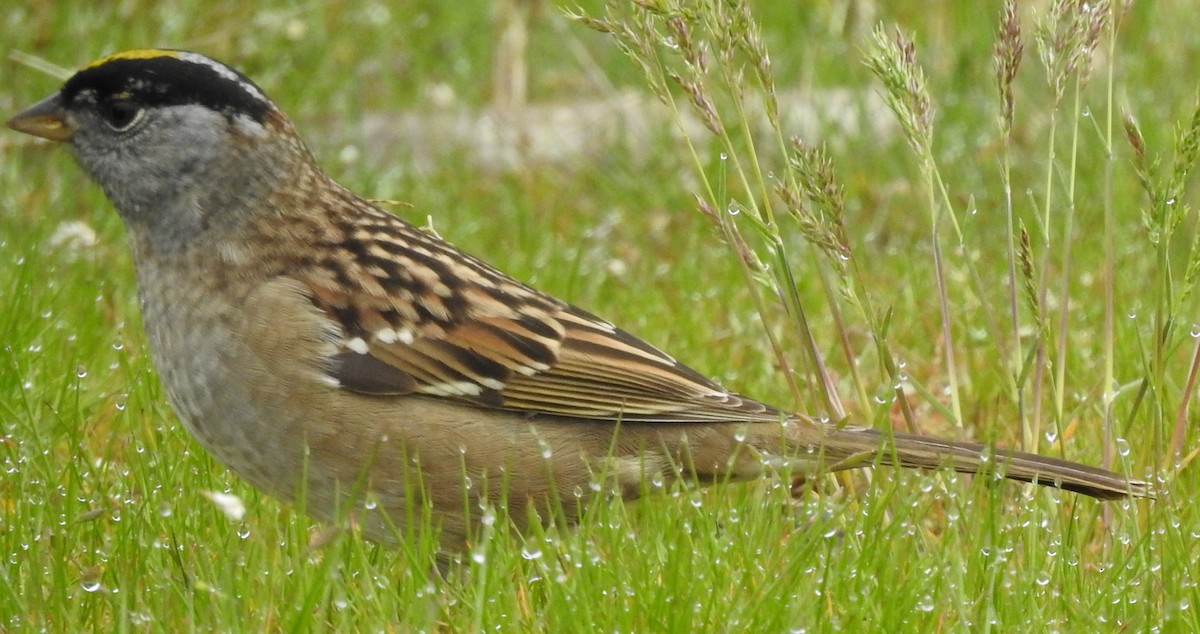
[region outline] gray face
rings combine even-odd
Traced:
[[[80,164],[104,190],[126,222],[132,225],[154,225],[163,220],[160,210],[167,205],[180,204],[197,178],[211,168],[215,157],[220,156],[228,140],[231,121],[221,114],[200,105],[175,105],[157,107],[137,108],[128,122],[107,120],[97,109],[74,108],[67,113],[68,122],[76,131],[69,144]]]
[[[277,165],[306,152],[299,143],[270,142],[269,126],[288,126],[263,93],[247,77],[211,59],[186,51],[135,51],[106,58],[74,74],[56,94],[27,109],[8,123],[18,130],[68,144],[79,163],[104,190],[128,226],[136,241],[163,249],[186,244],[213,227],[237,228],[238,218],[254,212],[256,196],[275,184],[286,171]]]

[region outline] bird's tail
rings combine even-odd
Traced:
[[[1101,499],[1114,499],[1128,497],[1153,497],[1153,491],[1146,482],[1132,479],[1114,472],[1057,458],[996,448],[981,444],[899,433],[889,434],[872,428],[848,426],[841,428],[813,423],[802,419],[790,422],[785,428],[784,442],[793,458],[809,464],[815,461],[827,472],[879,464],[921,469],[949,468],[962,473],[997,474],[1008,479],[1055,487]],[[776,434],[776,447],[780,438]]]

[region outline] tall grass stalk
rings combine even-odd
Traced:
[[[1016,103],[1014,85],[1024,52],[1024,44],[1016,0],[1006,0],[1001,15],[993,57],[1000,103],[998,121],[1002,143],[1001,166],[1001,181],[1006,222],[1006,250],[1009,310],[1011,337],[1009,344],[1010,369],[1005,375],[1009,383],[1009,392],[1016,404],[1017,417],[1022,429],[1022,444],[1026,447],[1036,446],[1036,441],[1028,424],[1024,389],[1022,380],[1024,359],[1021,343],[1020,293],[1017,278],[1017,265],[1018,261],[1015,213],[1012,193],[1013,133]]]
[[[897,400],[910,427],[916,427],[900,379],[901,373],[886,344],[886,325],[872,305],[843,223],[844,197],[823,150],[787,133],[782,126],[770,57],[747,2],[647,0],[629,4],[610,1],[598,17],[574,11],[570,16],[593,29],[611,36],[618,47],[639,67],[654,92],[671,110],[702,182],[696,197],[699,210],[717,226],[751,285],[751,294],[776,356],[792,390],[797,408],[807,401],[792,377],[794,362],[784,342],[776,337],[776,312],[755,286],[766,288],[790,317],[787,321],[806,354],[808,383],[820,398],[826,416],[839,421],[847,416],[808,319],[810,313],[828,311],[839,326],[838,344],[847,364],[860,410],[867,412]],[[841,312],[841,302],[849,301],[868,324],[883,375],[894,396],[874,404],[868,395],[876,392],[858,370],[858,354]],[[800,296],[789,234],[795,231],[823,258],[812,259],[825,301],[820,308],[806,306]],[[692,136],[684,124],[673,86],[677,86],[716,142],[719,154],[715,174],[699,151],[709,143]],[[765,118],[765,134],[758,122]]]

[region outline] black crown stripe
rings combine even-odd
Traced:
[[[65,83],[61,92],[63,100],[69,106],[85,95],[94,100],[128,99],[148,107],[196,104],[207,107],[229,116],[244,115],[262,124],[273,107],[257,86],[240,72],[194,53],[163,51],[158,55],[132,55],[120,54],[105,58],[78,72]]]

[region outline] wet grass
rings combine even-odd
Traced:
[[[494,31],[489,13],[451,3],[247,5],[211,11],[197,5],[126,2],[114,13],[93,4],[59,3],[5,9],[4,57],[17,50],[70,68],[119,49],[155,45],[197,49],[243,68],[289,112],[335,177],[368,197],[403,200],[399,213],[530,282],[611,319],[740,391],[773,403],[931,433],[987,439],[1168,480],[1157,502],[1101,504],[1075,496],[937,474],[877,472],[796,496],[778,483],[659,491],[639,503],[599,503],[578,530],[515,536],[501,516],[482,537],[477,557],[446,578],[430,577],[428,544],[393,552],[313,524],[294,509],[259,495],[202,453],[176,422],[157,382],[138,320],[133,275],[119,220],[63,150],[0,133],[0,590],[0,630],[28,630],[699,631],[1185,630],[1198,628],[1194,562],[1200,560],[1200,521],[1189,494],[1197,485],[1190,461],[1196,442],[1191,371],[1196,350],[1194,141],[1198,54],[1183,2],[1138,3],[1099,29],[1091,56],[1066,69],[1039,61],[1060,37],[1070,55],[1080,51],[1069,13],[1021,7],[1022,58],[1011,80],[1014,108],[1008,128],[995,72],[1001,12],[965,3],[913,10],[865,3],[756,3],[774,84],[817,96],[835,88],[898,98],[901,122],[850,131],[831,125],[805,147],[825,147],[829,168],[770,129],[742,136],[735,101],[720,81],[721,45],[697,22],[688,33],[707,45],[712,82],[701,87],[727,125],[727,141],[700,131],[689,148],[673,130],[566,163],[497,169],[454,155],[432,166],[412,164],[406,147],[352,151],[366,141],[349,124],[370,113],[487,107]],[[529,35],[532,102],[589,102],[625,89],[652,95],[644,72],[605,37],[544,7]],[[8,114],[54,90],[58,80],[7,62],[0,109]],[[688,80],[677,26],[651,20],[661,34],[649,43],[663,65]],[[233,521],[204,494],[229,491],[246,502],[246,517]],[[754,51],[741,50],[729,58],[755,100]],[[840,189],[841,210],[804,187],[828,176]],[[726,243],[738,234],[769,268],[749,268]],[[776,185],[790,178],[811,219],[788,207]],[[696,91],[667,79],[666,90],[686,112]],[[822,227],[842,236],[844,252],[819,247]],[[770,207],[778,220],[759,231],[751,218]],[[807,331],[795,326],[797,306],[809,317]],[[923,129],[921,99],[932,109]]]

